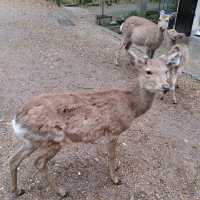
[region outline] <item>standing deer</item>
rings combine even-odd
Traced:
[[[176,88],[178,88],[178,79],[181,74],[182,74],[184,66],[188,63],[189,59],[189,55],[188,42],[186,37],[184,33],[179,33],[175,31],[172,31],[168,33],[170,37],[169,36],[170,41],[170,45],[173,45],[168,53],[168,55],[169,56],[165,57],[167,66],[169,71],[168,74],[168,82],[170,86],[170,90],[172,91],[172,95],[173,103],[176,104],[177,104],[176,93]],[[164,98],[164,92],[161,98],[162,101]]]
[[[166,74],[167,68],[164,60],[160,58],[149,60],[139,58],[130,51],[128,53],[130,59],[130,63],[138,70],[138,80],[136,85],[130,90],[112,90],[89,93],[83,93],[45,94],[34,98],[22,107],[16,114],[12,122],[13,128],[16,135],[26,141],[26,142],[16,154],[10,159],[10,168],[12,184],[12,192],[16,195],[21,195],[25,191],[17,189],[17,169],[22,161],[28,157],[37,150],[43,152],[35,161],[35,165],[48,181],[49,185],[55,192],[61,196],[65,196],[66,193],[64,189],[59,187],[55,184],[53,179],[49,176],[47,164],[60,150],[65,145],[69,145],[72,143],[92,143],[103,136],[107,136],[108,140],[108,166],[111,179],[114,184],[119,184],[120,180],[115,172],[116,164],[115,160],[116,156],[115,150],[119,135],[130,127],[133,120],[143,114],[150,109],[156,92],[161,91],[165,92],[169,90],[169,86],[167,82]]]
[[[132,44],[133,44],[146,47],[146,53],[149,58],[153,58],[155,51],[159,48],[162,43],[164,39],[164,33],[167,28],[169,20],[169,18],[165,17],[160,17],[160,20],[158,24],[153,23],[153,22],[142,17],[134,16],[130,16],[132,17],[127,18],[125,22],[121,25],[120,29],[123,35],[122,43],[121,44],[119,49],[116,53],[116,55],[115,64],[118,65],[119,64],[119,60],[120,54],[122,49],[125,48],[126,51],[128,51]]]

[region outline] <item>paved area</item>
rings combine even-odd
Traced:
[[[200,80],[200,38],[193,36],[190,39],[189,45],[190,53],[190,61],[189,65],[185,67],[185,69],[186,73],[190,74],[192,77],[198,80]]]

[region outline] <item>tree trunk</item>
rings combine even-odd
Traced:
[[[104,6],[105,6],[104,2],[105,4],[104,0],[101,0],[100,4],[101,2],[101,15],[104,16]]]

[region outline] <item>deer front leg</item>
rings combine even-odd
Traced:
[[[176,94],[175,87],[176,86],[172,87],[172,95],[173,103],[176,104],[177,104]]]
[[[22,189],[18,189],[17,186],[17,169],[22,161],[32,154],[36,149],[33,145],[29,144],[28,144],[24,146],[10,159],[9,166],[10,164],[11,181],[11,189],[12,193],[13,193],[17,196],[19,196],[25,193],[26,192]]]
[[[151,59],[153,58],[155,52],[156,51],[152,49],[148,47],[147,46],[146,52],[147,56]]]
[[[172,97],[174,105],[175,104],[177,104],[176,94],[176,90],[175,92],[176,88],[177,80],[178,76],[177,72],[175,70],[171,73],[170,78],[170,86],[172,93]]]
[[[38,170],[39,168],[39,170],[44,177],[47,181],[49,186],[50,186],[51,190],[55,191],[58,195],[62,197],[65,197],[69,194],[62,188],[58,187],[55,183],[53,178],[49,175],[48,168],[48,161],[49,161],[60,151],[61,147],[61,145],[57,143],[53,143],[51,144],[45,148],[46,147],[43,147],[45,151],[44,152],[44,153],[37,158],[35,162],[35,165]]]
[[[119,178],[115,173],[116,167],[116,151],[117,137],[115,137],[111,139],[108,144],[108,163],[109,171],[111,179],[114,184],[120,184],[121,182]]]
[[[122,48],[125,48],[126,52],[129,50],[132,44],[132,43],[130,35],[125,35],[125,36],[120,45],[120,48],[118,50],[115,55],[115,63],[118,67],[119,63],[119,60]]]

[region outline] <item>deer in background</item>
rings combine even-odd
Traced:
[[[12,124],[16,136],[22,139],[26,142],[10,160],[10,167],[12,186],[12,192],[16,195],[22,195],[25,191],[17,188],[17,169],[22,161],[28,157],[37,150],[42,153],[35,159],[35,165],[48,181],[49,185],[55,192],[61,196],[66,196],[65,190],[57,186],[52,178],[49,176],[47,164],[61,149],[65,145],[69,145],[73,143],[93,143],[98,139],[104,136],[107,137],[108,157],[108,166],[111,179],[114,184],[119,184],[120,180],[115,172],[116,166],[116,154],[115,150],[119,135],[130,127],[134,119],[142,115],[150,109],[154,99],[156,92],[161,91],[166,92],[170,89],[167,80],[166,73],[167,69],[165,61],[161,58],[149,60],[139,58],[130,51],[128,53],[131,63],[137,71],[137,82],[131,90],[112,90],[89,93],[76,93],[46,94],[33,98],[18,111],[13,119]]]
[[[179,33],[174,30],[169,30],[168,33],[169,45],[172,46],[168,53],[169,54],[165,57],[167,66],[169,71],[168,74],[168,82],[170,86],[170,90],[172,91],[172,95],[173,103],[176,104],[177,104],[176,93],[176,88],[178,88],[178,79],[182,73],[183,71],[184,66],[188,63],[189,59],[188,39],[186,37],[184,33]],[[161,98],[162,101],[164,98],[164,92]]]
[[[180,43],[187,43],[186,39],[186,35],[184,33],[180,33],[178,32],[174,29],[170,29],[166,31],[166,38],[168,45],[170,48],[174,45]]]
[[[127,52],[133,43],[134,44],[138,46],[142,46],[146,47],[146,53],[149,58],[153,58],[155,51],[159,48],[162,43],[164,39],[164,33],[167,28],[169,20],[169,18],[168,17],[160,16],[160,20],[158,24],[153,23],[153,22],[142,17],[134,16],[130,16],[132,17],[127,18],[123,24],[121,25],[120,29],[123,35],[123,38],[119,49],[116,53],[116,55],[115,64],[118,65],[119,63],[119,59],[122,48],[123,49],[124,47]]]

